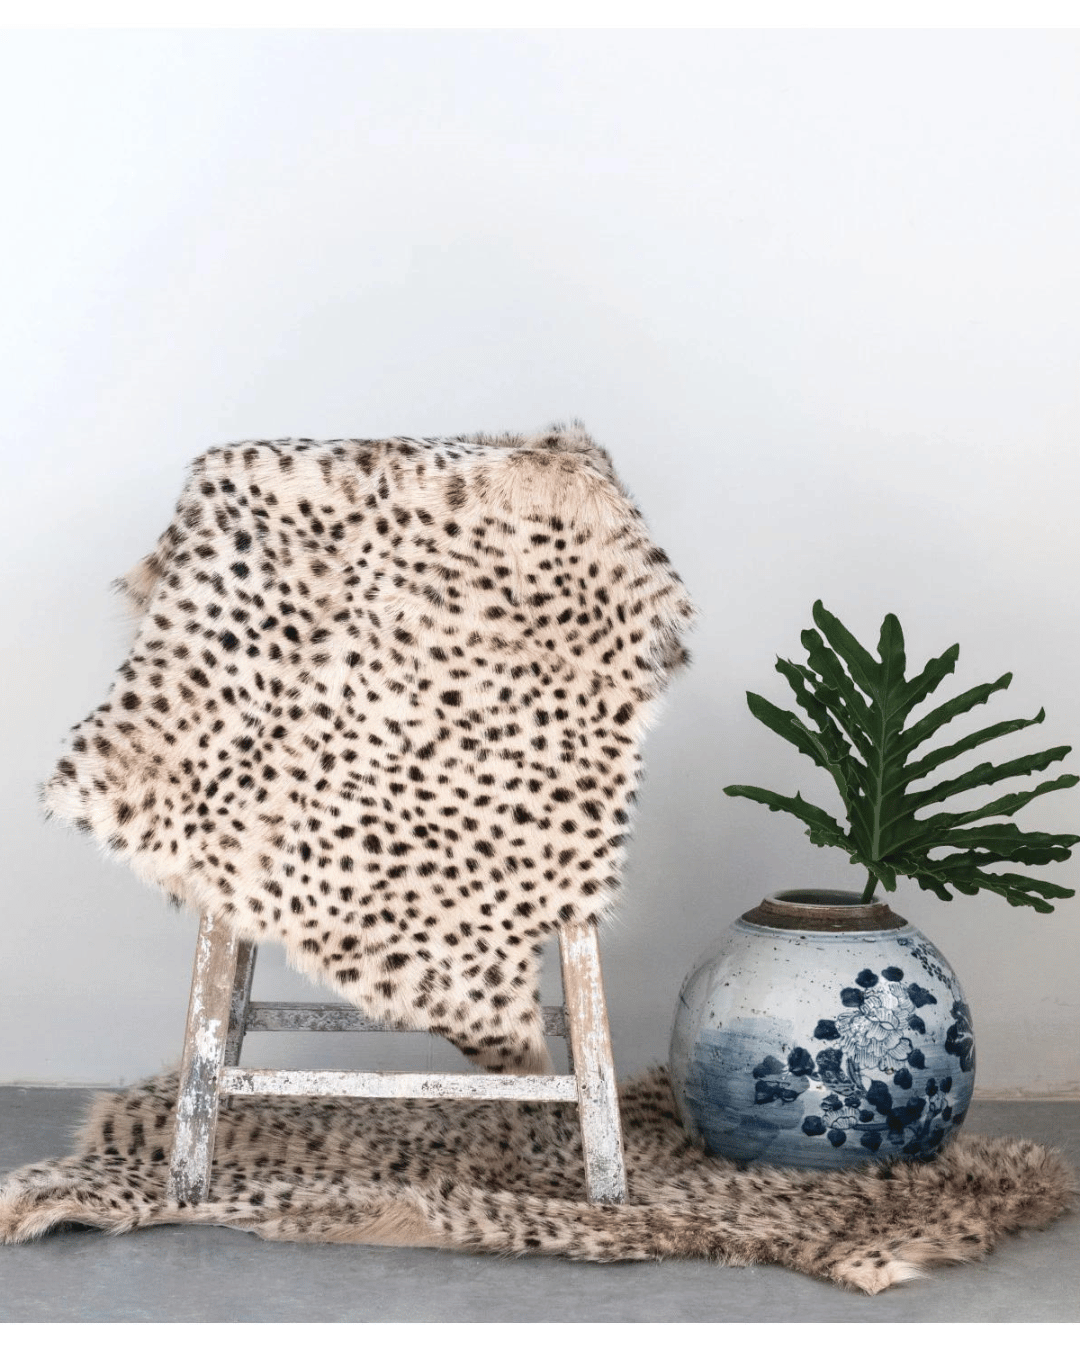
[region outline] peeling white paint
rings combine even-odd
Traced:
[[[626,1180],[615,1074],[595,927],[579,923],[559,932],[567,1026],[576,1075],[588,1197],[595,1203],[620,1203],[626,1200]]]
[[[575,1101],[578,1095],[577,1083],[573,1075],[507,1075],[471,1073],[352,1072],[225,1068],[220,1077],[221,1091],[236,1095],[280,1095],[400,1098],[423,1098]]]

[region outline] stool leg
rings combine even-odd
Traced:
[[[237,964],[234,978],[230,1005],[229,1024],[223,1059],[223,1066],[234,1067],[239,1065],[242,1049],[247,1028],[247,1019],[257,951],[255,944],[247,941],[238,944]],[[230,1096],[220,1098],[220,1106],[227,1110],[231,1108],[234,1099]]]
[[[242,941],[238,943],[236,969],[231,996],[229,1022],[223,1064],[231,1067],[239,1065],[246,1028],[257,950],[253,942]]]
[[[589,924],[572,924],[559,932],[568,1033],[577,1085],[588,1200],[592,1203],[623,1203],[626,1198],[626,1180],[616,1082],[595,927]]]
[[[196,1204],[206,1199],[208,1191],[219,1107],[219,1075],[225,1056],[241,946],[247,945],[227,930],[222,920],[204,914],[198,933],[181,1068],[167,1193],[170,1200]]]

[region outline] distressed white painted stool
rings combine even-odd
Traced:
[[[566,1038],[572,1073],[537,1075],[310,1071],[242,1068],[238,1064],[246,1031],[393,1031],[347,1006],[335,1003],[251,1002],[250,995],[257,947],[232,935],[222,922],[203,916],[198,933],[170,1164],[169,1196],[174,1200],[199,1204],[208,1194],[220,1098],[257,1095],[578,1101],[588,1199],[594,1203],[622,1203],[627,1194],[616,1084],[595,927],[588,924],[568,925],[559,931],[564,1006],[544,1008],[545,1033]]]

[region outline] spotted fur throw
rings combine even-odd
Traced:
[[[675,1117],[667,1075],[658,1069],[620,1087],[630,1203],[597,1207],[586,1202],[576,1106],[550,1103],[235,1098],[222,1111],[209,1200],[198,1206],[177,1206],[164,1198],[176,1075],[97,1097],[75,1156],[21,1169],[0,1186],[0,1240],[20,1243],[72,1222],[116,1232],[173,1222],[225,1225],[279,1240],[389,1244],[517,1254],[537,1252],[593,1261],[704,1257],[729,1265],[774,1263],[872,1294],[917,1276],[935,1265],[975,1259],[989,1252],[1003,1234],[1046,1225],[1068,1208],[1073,1177],[1059,1154],[1036,1143],[958,1134],[931,1163],[875,1162],[853,1170],[810,1172],[740,1165],[710,1157],[689,1141]]]
[[[526,1073],[550,1070],[537,997],[538,949],[560,922],[601,919],[618,893],[620,863],[640,767],[639,743],[669,676],[686,658],[680,639],[693,613],[685,589],[616,477],[608,454],[577,425],[538,435],[439,440],[245,442],[212,450],[197,461],[159,546],[122,583],[139,616],[133,648],[105,702],[80,725],[43,794],[47,809],[84,829],[179,901],[221,917],[244,939],[282,941],[293,964],[386,1023],[440,1033],[485,1067]]]

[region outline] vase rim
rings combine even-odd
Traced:
[[[907,920],[893,912],[886,903],[874,898],[866,902],[859,893],[827,889],[807,888],[778,892],[765,898],[757,907],[741,916],[743,921],[757,927],[823,933],[866,932],[893,930],[907,926]]]
[[[882,903],[877,896],[865,900],[860,893],[829,888],[799,888],[774,892],[766,897],[766,901],[778,904],[798,906],[870,906]]]

